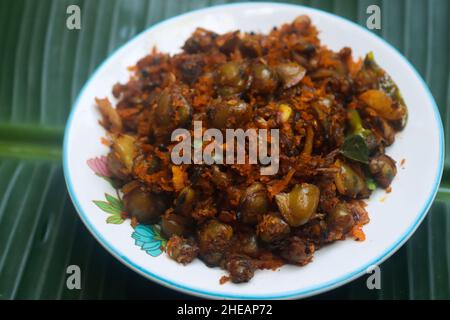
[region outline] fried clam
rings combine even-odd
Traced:
[[[168,256],[172,259],[181,264],[185,265],[193,261],[198,255],[199,249],[196,243],[193,239],[188,239],[181,237],[177,235],[173,235],[168,241],[166,247],[166,251]]]
[[[341,233],[347,233],[353,226],[355,222],[353,216],[352,212],[347,204],[341,202],[336,205],[327,216],[327,222],[331,230],[337,231]]]
[[[257,235],[253,231],[247,231],[237,234],[234,245],[235,246],[233,251],[255,258],[260,254],[262,248],[258,241]]]
[[[338,170],[336,174],[334,179],[336,187],[339,193],[350,198],[364,197],[367,196],[368,192],[366,181],[364,175],[359,172],[349,164],[339,160],[337,160],[335,164]]]
[[[266,95],[274,92],[278,88],[279,84],[279,78],[275,70],[269,66],[260,62],[252,64],[251,71],[252,80],[251,87],[255,92]]]
[[[239,94],[243,92],[249,88],[250,83],[250,79],[248,70],[248,66],[246,63],[230,61],[219,66],[216,72],[216,81],[218,89],[219,94],[223,96],[231,96],[235,94]]]
[[[171,212],[166,212],[161,219],[161,229],[165,236],[170,237],[174,235],[183,236],[190,236],[193,232],[194,223],[193,218],[182,215]]]
[[[250,105],[244,101],[237,98],[231,98],[233,99],[224,100],[220,99],[215,102],[207,111],[209,126],[212,128],[222,129],[231,128],[237,128],[241,127],[251,120],[252,114],[252,109]]]
[[[268,243],[275,243],[285,238],[289,235],[290,231],[290,227],[281,217],[274,214],[265,214],[260,221],[257,226],[256,231],[258,236],[263,242]]]
[[[203,28],[197,28],[194,32],[190,38],[188,38],[184,44],[183,49],[188,53],[192,54],[201,53],[212,49],[216,46],[215,39],[217,38],[217,34]]]
[[[295,62],[288,62],[284,63],[281,63],[277,65],[275,69],[278,76],[281,80],[284,89],[290,88],[298,84],[303,78],[306,74],[306,69],[302,66]]]
[[[281,214],[283,217],[291,227],[298,227],[308,222],[316,211],[319,202],[320,194],[320,190],[316,185],[305,183],[295,185],[293,189],[288,193],[281,193],[276,195],[275,199]]]
[[[143,188],[137,187],[125,194],[123,197],[124,210],[132,217],[135,217],[139,223],[150,224],[158,222],[162,215],[168,207],[167,201],[163,195],[159,195],[145,190]]]
[[[133,168],[134,162],[134,158],[138,155],[138,150],[136,144],[136,137],[126,134],[118,134],[113,136],[110,153],[108,154],[106,164],[113,177],[122,180],[127,180],[129,177]]]
[[[384,188],[388,188],[393,180],[397,173],[396,163],[392,158],[385,154],[382,154],[372,158],[369,165],[370,173],[371,173],[380,187]]]
[[[270,203],[268,198],[267,191],[265,187],[262,183],[254,183],[246,189],[241,198],[240,205],[240,221],[246,224],[256,224],[261,216],[268,212]]]
[[[160,143],[164,143],[170,141],[170,138],[173,131],[178,128],[184,128],[189,124],[192,116],[192,107],[181,92],[181,88],[177,87],[164,89],[160,94],[155,108],[152,110],[149,121],[153,124],[153,133],[157,142]]]
[[[197,233],[197,240],[200,252],[200,256],[205,263],[210,266],[218,266],[223,258],[226,251],[232,243],[233,229],[230,225],[223,223],[215,219],[211,219],[203,224],[199,229]]]
[[[289,263],[298,265],[302,266],[308,263],[312,260],[315,249],[314,245],[298,237],[294,236],[289,238],[284,246],[281,250],[281,256]]]
[[[241,283],[250,281],[251,277],[252,279],[256,268],[254,263],[250,257],[243,255],[236,254],[232,254],[232,255],[226,258],[225,265],[225,269],[229,272],[230,278],[233,283]]]
[[[188,186],[187,186],[180,191],[175,201],[174,208],[175,213],[186,216],[190,216],[194,208],[197,197],[197,193],[196,192],[192,187]]]
[[[217,165],[213,165],[210,171],[213,184],[218,188],[224,190],[231,186],[233,182],[232,179],[231,175],[227,172],[226,171],[222,171]]]

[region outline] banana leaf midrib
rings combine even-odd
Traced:
[[[64,132],[64,128],[30,125],[20,125],[4,123],[0,125],[0,158],[33,159],[41,159],[57,161],[61,161],[62,147],[62,143]]]
[[[62,158],[62,142],[64,134],[64,128],[60,127],[53,127],[30,125],[19,125],[4,123],[0,124],[0,158],[6,158],[27,159],[31,160],[35,159],[39,159],[55,161],[60,161]],[[444,183],[449,180],[444,178],[450,176],[450,164],[446,163],[444,167],[443,180],[441,184],[437,195],[437,199],[450,202],[450,183]]]

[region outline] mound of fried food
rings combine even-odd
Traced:
[[[302,266],[312,261],[314,252],[325,245],[349,236],[363,241],[365,237],[361,227],[369,221],[364,202],[377,187],[388,189],[396,173],[396,162],[385,154],[385,147],[393,144],[396,133],[406,125],[407,109],[397,87],[388,74],[376,64],[371,52],[363,59],[353,60],[351,48],[345,47],[336,53],[320,43],[317,30],[308,16],[299,16],[292,23],[273,28],[268,34],[243,33],[238,31],[221,34],[198,28],[185,43],[180,54],[170,55],[154,50],[130,69],[132,74],[127,84],[116,84],[111,91],[118,101],[115,107],[106,99],[96,99],[103,118],[101,122],[108,132],[110,151],[107,156],[107,166],[115,182],[123,193],[124,215],[132,219],[132,224],[156,224],[168,241],[165,250],[171,258],[186,265],[198,257],[209,266],[218,266],[228,271],[230,280],[236,283],[250,281],[256,269],[274,269],[286,263]],[[274,175],[260,175],[260,164],[226,165],[173,164],[169,155],[176,142],[171,140],[171,133],[178,128],[192,129],[195,120],[202,121],[204,128],[280,129],[279,172]]]

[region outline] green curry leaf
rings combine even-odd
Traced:
[[[369,160],[369,151],[366,143],[364,139],[358,134],[353,134],[346,137],[343,144],[341,148],[341,152],[346,158],[363,163],[368,164]]]

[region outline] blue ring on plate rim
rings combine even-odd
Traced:
[[[69,116],[65,130],[63,146],[63,169],[67,187],[71,198],[83,222],[89,230],[102,245],[106,249],[121,262],[142,275],[170,288],[178,290],[185,293],[192,294],[203,297],[212,297],[226,299],[283,299],[310,296],[330,290],[349,282],[365,273],[368,267],[379,264],[385,260],[401,247],[417,228],[425,217],[433,202],[438,190],[443,171],[444,161],[444,131],[438,107],[426,83],[411,63],[394,47],[382,38],[351,21],[334,14],[317,9],[299,5],[269,2],[246,2],[220,5],[195,10],[175,16],[160,22],[148,28],[132,38],[123,45],[117,49],[99,66],[86,83],[79,94]],[[82,210],[72,186],[67,162],[68,138],[74,113],[85,90],[99,70],[114,56],[116,52],[124,48],[129,42],[134,40],[141,36],[148,31],[162,24],[167,23],[173,19],[201,11],[207,11],[223,7],[255,5],[265,5],[303,8],[314,11],[342,20],[355,26],[372,36],[382,40],[386,45],[397,53],[407,64],[422,84],[429,97],[434,109],[434,115],[439,126],[440,146],[439,165],[437,170],[433,189],[430,194],[426,203],[417,219],[399,239],[381,255],[368,264],[346,275],[323,284],[317,286],[313,286],[297,291],[292,291],[280,294],[255,296],[249,295],[245,295],[225,294],[197,289],[175,283],[168,279],[157,275],[143,268],[129,260],[126,256],[119,252],[108,243],[87,220],[85,212]]]

